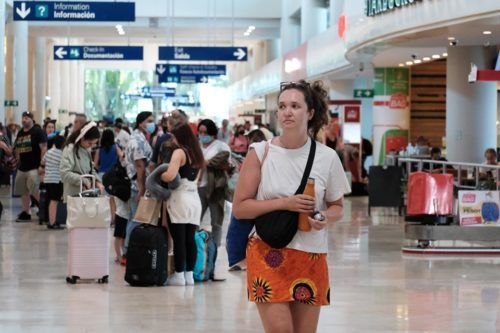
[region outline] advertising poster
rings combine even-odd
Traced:
[[[500,226],[500,212],[499,208],[500,200],[499,191],[459,191],[459,217],[461,226]]]

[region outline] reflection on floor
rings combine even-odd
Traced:
[[[198,284],[194,287],[131,288],[123,280],[124,269],[113,264],[109,285],[88,284],[68,285],[64,281],[66,269],[66,231],[49,231],[35,223],[21,224],[12,222],[19,211],[19,199],[10,199],[5,188],[0,196],[5,208],[0,227],[0,332],[202,332],[262,332],[255,306],[246,302],[245,273],[226,273],[226,255],[222,249],[218,263],[218,270],[227,276],[227,281]],[[367,218],[366,198],[352,198],[345,201],[346,215],[343,221],[330,228],[330,248],[329,259],[332,289],[332,306],[323,308],[318,332],[500,332],[500,257],[437,257],[403,256],[400,250],[403,232],[403,221],[394,210],[374,209],[372,218]]]

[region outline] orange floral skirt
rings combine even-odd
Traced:
[[[247,250],[247,288],[249,301],[259,303],[298,302],[311,305],[321,306],[330,304],[330,292],[328,270],[326,254],[310,253],[288,248],[278,249],[271,248],[262,240],[253,237],[249,239]]]

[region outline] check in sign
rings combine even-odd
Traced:
[[[14,20],[19,21],[110,21],[114,22],[123,21],[135,21],[135,2],[89,2],[67,1],[14,1],[13,12]]]
[[[143,60],[143,46],[92,46],[88,45],[82,46],[63,46],[57,45],[53,47],[54,60]]]

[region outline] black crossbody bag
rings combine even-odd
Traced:
[[[298,229],[298,221],[299,213],[286,210],[278,210],[260,216],[255,219],[255,227],[259,237],[272,248],[278,249],[286,247],[293,239]],[[313,165],[316,149],[316,141],[311,139],[311,145],[305,170],[299,187],[295,193],[295,195],[303,193]]]

